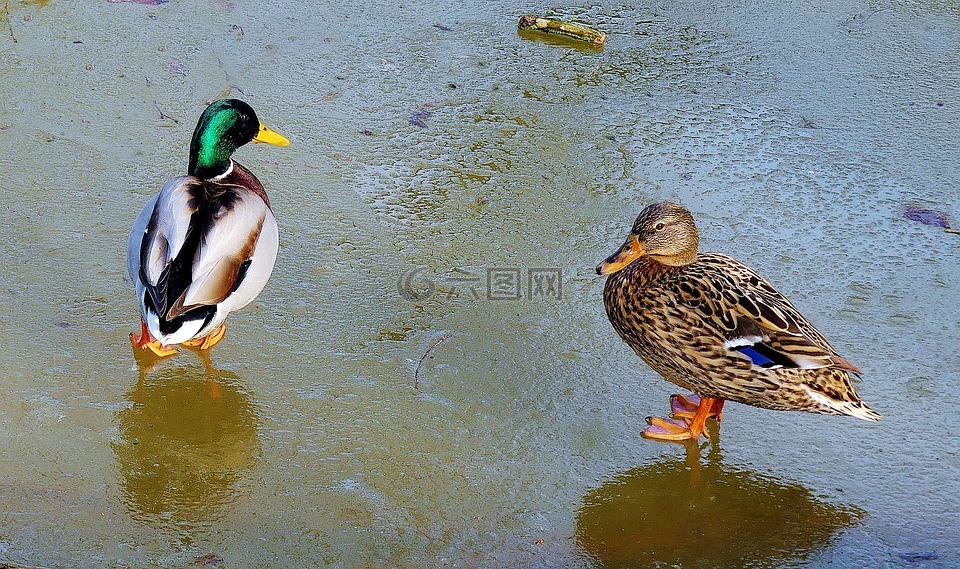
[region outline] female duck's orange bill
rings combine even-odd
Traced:
[[[626,267],[647,253],[641,246],[636,235],[630,235],[622,246],[618,250],[597,266],[596,270],[598,275],[608,275],[619,271]]]

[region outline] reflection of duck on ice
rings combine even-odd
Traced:
[[[686,459],[666,456],[650,464],[621,473],[587,494],[576,517],[576,535],[579,544],[605,567],[679,566],[684,567],[743,567],[758,564],[773,566],[792,560],[802,559],[828,544],[832,536],[844,528],[855,524],[864,513],[854,506],[833,504],[818,498],[806,487],[749,470],[731,467],[723,463],[719,451],[712,452],[701,464],[698,447],[690,440]]]
[[[158,370],[148,378],[143,377],[128,395],[132,405],[118,412],[120,435],[113,448],[120,466],[125,503],[136,517],[152,522],[167,520],[175,526],[185,527],[217,518],[222,508],[235,499],[237,492],[235,485],[244,471],[252,466],[260,449],[256,408],[247,394],[240,389],[238,377],[231,372],[213,369],[205,357],[205,366],[184,366]]]

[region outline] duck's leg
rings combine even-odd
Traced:
[[[707,419],[713,417],[719,421],[722,416],[723,399],[706,397],[674,395],[671,399],[672,418],[646,418],[650,426],[641,433],[644,437],[657,440],[678,441],[697,439],[705,432],[705,424]]]
[[[204,338],[183,342],[183,345],[192,347],[196,347],[202,350],[208,350],[221,341],[225,335],[226,329],[225,324],[221,324],[220,326]]]
[[[701,405],[701,398],[694,394],[685,395],[675,394],[670,397],[671,407],[671,418],[693,419]],[[719,423],[722,419],[722,412],[723,400],[720,400],[719,405],[714,409],[716,413],[715,418]]]
[[[707,397],[702,397],[699,408],[690,422],[690,429],[695,438],[699,438],[700,434],[704,433],[707,419],[715,417],[719,423],[722,416],[722,408],[725,402],[723,399]]]
[[[130,335],[131,344],[135,351],[140,350],[148,351],[157,357],[166,357],[178,354],[177,350],[171,347],[164,347],[159,340],[154,340],[151,335],[144,321],[141,318],[141,332],[139,336],[134,331]]]

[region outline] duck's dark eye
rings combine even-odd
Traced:
[[[656,224],[655,229],[659,231],[659,230],[663,230],[665,228],[665,224],[663,222],[659,222],[661,223]]]

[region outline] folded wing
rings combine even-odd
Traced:
[[[750,360],[759,367],[812,369],[830,367],[857,373],[862,373],[855,365],[837,354],[826,338],[781,294],[764,279],[746,266],[740,265],[738,272],[700,274],[696,278],[711,281],[695,288],[712,292],[698,300],[699,310],[719,324],[724,347]]]
[[[160,194],[146,225],[139,252],[139,277],[158,315],[168,321],[196,307],[218,304],[228,297],[243,281],[269,210],[261,198],[240,186],[213,184],[182,176],[168,182]]]

